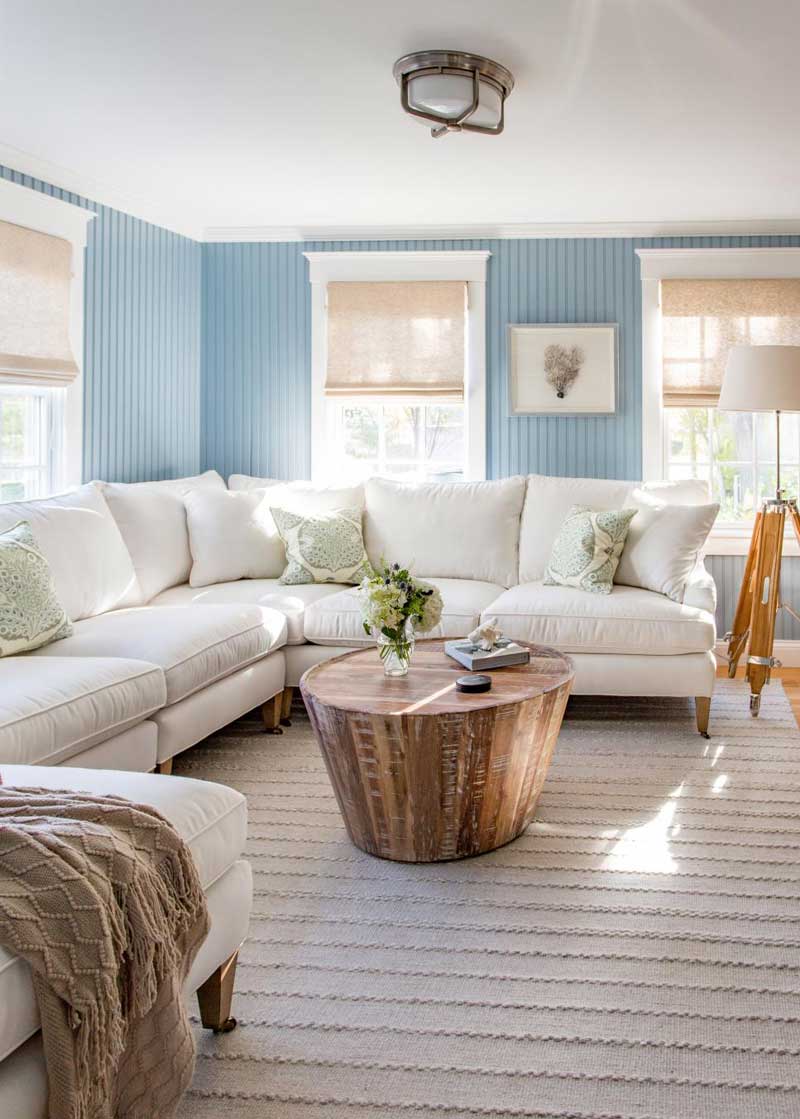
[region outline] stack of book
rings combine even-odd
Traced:
[[[502,637],[495,645],[493,649],[488,651],[481,649],[479,645],[471,643],[465,639],[445,641],[445,653],[471,671],[482,672],[490,669],[529,663],[530,655],[528,649]]]

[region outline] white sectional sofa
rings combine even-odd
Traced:
[[[29,654],[0,660],[0,763],[85,766],[130,770],[168,769],[172,757],[252,708],[264,704],[269,729],[277,729],[284,689],[297,685],[304,670],[321,659],[366,644],[354,588],[332,585],[282,586],[283,553],[276,533],[255,558],[259,576],[192,587],[189,581],[193,561],[185,505],[195,493],[227,491],[224,480],[213,471],[192,479],[136,484],[91,483],[65,495],[39,501],[0,505],[0,530],[27,519],[52,568],[57,591],[75,625],[73,635]],[[431,636],[462,637],[485,617],[497,616],[509,637],[557,646],[576,660],[575,693],[709,698],[713,691],[715,585],[699,560],[680,602],[641,588],[618,586],[608,596],[543,583],[544,568],[563,517],[573,503],[608,509],[622,507],[636,485],[630,482],[528,476],[492,482],[407,486],[379,479],[342,490],[233,475],[229,481],[231,491],[264,490],[270,503],[313,511],[355,504],[362,505],[365,542],[371,561],[399,561],[439,586],[444,600],[443,620]],[[666,502],[696,505],[707,498],[697,482],[659,486],[659,497]],[[228,567],[237,565],[229,524],[218,532]],[[707,717],[707,703],[698,704],[699,726]],[[253,556],[241,558],[243,569],[254,571]]]

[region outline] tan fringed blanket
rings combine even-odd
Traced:
[[[194,1064],[194,1046],[180,988],[209,926],[204,895],[188,848],[172,826],[155,809],[116,798],[68,792],[0,787],[0,943],[30,962],[39,1006],[49,1085],[50,1119],[170,1119],[190,1082]]]

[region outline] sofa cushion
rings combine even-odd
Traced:
[[[382,479],[371,479],[365,483],[366,504],[364,531],[367,552],[373,565],[397,562],[415,574],[437,577],[487,581],[506,587],[517,583],[519,525],[525,490],[525,478],[512,477],[503,480],[486,482],[405,484]]]
[[[34,765],[58,765],[72,756],[141,722],[166,702],[166,689],[163,671],[155,665],[132,659],[100,659],[89,657],[60,657],[55,655],[45,659],[35,659],[29,655],[4,659],[0,668],[0,771],[3,763]]]
[[[307,606],[304,615],[304,633],[307,641],[319,645],[369,646],[374,644],[374,639],[365,634],[361,618],[361,611],[357,588],[349,588],[336,594],[319,600]],[[419,635],[424,638],[463,637],[477,625],[482,611],[503,592],[502,585],[466,579],[432,578],[428,581],[439,589],[443,600],[443,612],[440,624],[428,633]]]
[[[138,590],[136,576],[132,561],[116,523],[99,489],[93,484],[87,484],[69,493],[38,500],[0,504],[0,532],[24,520],[29,523],[38,547],[50,566],[57,596],[68,616],[74,621],[99,614],[114,608],[128,595]]]
[[[251,579],[225,582],[202,588],[193,587],[187,584],[167,589],[149,603],[151,607],[205,605],[239,603],[259,605],[281,612],[287,618],[287,644],[294,645],[305,643],[303,624],[303,613],[311,603],[336,594],[345,587],[338,584],[305,584],[293,586],[282,586],[277,579]]]
[[[247,824],[246,802],[243,795],[229,788],[212,782],[183,778],[90,769],[40,768],[21,766],[2,766],[4,782],[10,785],[65,789],[116,795],[154,806],[172,823],[188,844],[194,858],[202,885],[206,889],[234,863],[244,848]],[[40,1021],[28,964],[0,946],[0,1062],[38,1029]]]
[[[119,527],[132,559],[139,587],[125,598],[124,605],[137,605],[145,603],[162,590],[184,582],[188,579],[192,564],[184,503],[184,496],[198,490],[225,490],[224,479],[214,470],[197,476],[153,482],[129,483],[99,483],[112,514]]]
[[[166,678],[166,702],[171,704],[259,659],[285,643],[286,619],[276,611],[252,605],[203,605],[188,610],[182,607],[143,607],[120,610],[76,624],[73,636],[26,655],[37,658],[52,655],[87,657],[131,657],[148,661],[161,667]]]
[[[186,495],[185,501],[192,565],[189,580],[192,587],[202,587],[232,580],[270,577],[281,565],[285,555],[282,541],[278,536],[265,494],[260,491],[200,490]]]
[[[539,581],[525,583],[506,591],[485,609],[484,617],[496,616],[505,635],[513,639],[553,646],[566,653],[576,652],[667,655],[708,651],[714,647],[715,635],[714,616],[707,611],[679,604],[662,595],[638,588],[615,586],[610,595],[595,595],[573,588],[545,585]]]
[[[72,624],[57,597],[49,565],[37,546],[29,524],[23,521],[13,527],[0,532],[0,657],[23,653],[67,636],[72,633]]]

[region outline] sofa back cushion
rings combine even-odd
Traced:
[[[520,536],[519,583],[525,583],[539,580],[543,578],[557,535],[571,507],[584,505],[596,511],[620,510],[635,484],[627,481],[587,478],[570,478],[530,475],[527,479],[526,495],[521,519]]]
[[[131,556],[138,580],[138,588],[125,599],[124,605],[136,605],[147,602],[163,590],[188,581],[192,564],[184,497],[195,490],[212,488],[225,491],[225,482],[217,472],[212,470],[198,476],[161,481],[134,483],[99,483]]]
[[[98,487],[90,482],[70,493],[32,501],[0,504],[0,532],[22,521],[28,522],[37,545],[50,567],[57,596],[69,618],[74,621],[106,612],[121,604],[129,595],[138,593],[136,571],[119,529]]]
[[[283,571],[285,554],[282,540],[278,534],[263,490],[236,491],[212,489],[203,489],[186,494],[185,502],[190,543],[193,562],[189,582],[193,588],[243,579],[272,578]]]
[[[482,482],[405,484],[383,479],[370,479],[365,484],[366,506],[364,522],[365,544],[370,561],[376,566],[382,559],[390,563],[397,562],[422,577],[463,578],[492,582],[507,587],[517,583],[519,526],[525,491],[525,478],[512,477],[503,480]]]

